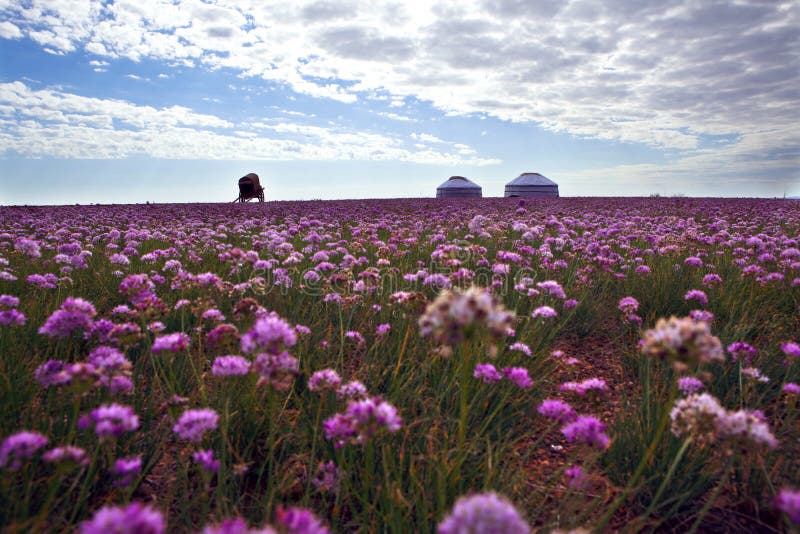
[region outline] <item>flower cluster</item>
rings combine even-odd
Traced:
[[[212,376],[241,376],[249,374],[251,362],[242,356],[235,355],[219,356],[214,361],[212,365]]]
[[[139,420],[132,407],[130,407],[114,403],[112,404],[102,405],[94,410],[87,416],[82,416],[78,424],[81,429],[86,429],[94,425],[97,436],[101,438],[119,437],[126,432],[133,432],[139,428]]]
[[[43,435],[37,432],[25,431],[21,431],[4,439],[0,445],[0,469],[6,468],[12,470],[19,469],[22,465],[22,461],[31,459],[38,451],[47,445],[48,439]]]
[[[67,337],[72,334],[75,330],[86,330],[91,327],[93,318],[96,314],[94,306],[89,302],[80,298],[67,297],[59,309],[52,313],[40,328],[39,333],[54,338],[63,337]]]
[[[342,448],[347,441],[357,444],[364,444],[377,433],[383,429],[390,433],[395,433],[401,428],[403,422],[395,407],[378,397],[369,397],[358,400],[350,400],[344,413],[338,413],[323,422],[323,428],[327,439],[333,441],[336,448]]]
[[[497,370],[494,365],[486,363],[484,364],[478,364],[475,369],[473,375],[476,378],[482,379],[486,383],[496,383],[501,381],[503,377],[507,378],[513,383],[519,387],[525,389],[531,387],[533,383],[530,377],[527,369],[520,367],[505,367],[501,373]]]
[[[712,335],[708,323],[695,321],[688,317],[684,318],[671,317],[668,319],[659,319],[655,328],[645,332],[640,343],[640,350],[644,355],[672,361],[676,368],[681,369],[694,366],[699,363],[707,363],[725,360],[721,343],[718,338]]]
[[[273,312],[259,318],[252,327],[241,339],[241,346],[244,353],[264,352],[272,354],[277,354],[281,352],[286,348],[294,346],[297,341],[296,331],[289,323]]]
[[[152,346],[152,351],[154,355],[162,352],[170,352],[175,353],[189,349],[190,341],[189,336],[183,332],[177,332],[157,337],[155,339]]]
[[[502,337],[513,322],[514,315],[509,312],[487,291],[473,286],[465,291],[458,289],[446,290],[440,293],[434,301],[428,305],[425,311],[419,320],[420,332],[423,336],[431,336],[438,342],[445,345],[454,345],[460,343],[463,339],[471,337],[479,328],[486,328],[493,337]]]
[[[594,416],[579,415],[575,419],[564,426],[561,431],[568,442],[583,442],[593,447],[603,450],[607,448],[610,444],[610,439],[605,432],[607,426]]]
[[[545,399],[540,405],[537,410],[538,413],[559,423],[569,423],[577,419],[577,414],[573,408],[567,403],[563,401],[555,399]]]
[[[590,378],[580,382],[566,382],[561,384],[559,388],[560,391],[574,393],[580,396],[584,396],[588,394],[599,394],[604,393],[607,389],[607,384],[605,380],[597,378]]]
[[[23,313],[16,309],[19,304],[19,299],[11,295],[2,294],[4,295],[0,295],[0,326],[23,326],[26,322],[26,318]]]
[[[793,524],[800,525],[800,491],[793,490],[783,487],[776,497],[774,501],[776,508],[785,513]]]
[[[526,534],[530,532],[530,527],[512,503],[505,498],[495,493],[491,492],[462,497],[457,500],[449,514],[438,525],[438,534],[467,534],[490,533]]]
[[[718,440],[730,440],[740,442],[744,445],[763,446],[774,449],[777,445],[777,440],[770,431],[769,426],[760,412],[747,410],[740,410],[733,412],[728,411],[720,405],[718,400],[710,394],[702,393],[691,395],[683,399],[678,399],[670,413],[672,421],[672,432],[677,436],[689,435],[702,445],[710,444]]]
[[[122,534],[163,534],[166,530],[166,525],[163,516],[159,511],[138,502],[133,502],[125,506],[106,506],[97,511],[91,519],[81,524],[79,530],[80,534],[105,534],[109,533]]]
[[[219,416],[213,409],[195,409],[185,411],[180,417],[177,422],[173,427],[173,431],[182,439],[198,443],[202,441],[204,433],[207,431],[215,430],[217,427]]]

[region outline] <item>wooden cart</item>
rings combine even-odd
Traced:
[[[260,184],[258,175],[254,173],[249,173],[238,180],[239,196],[234,202],[247,202],[256,198],[259,202],[264,202],[264,188]]]

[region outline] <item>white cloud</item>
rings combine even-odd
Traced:
[[[393,120],[399,121],[410,122],[416,122],[416,120],[410,117],[389,112],[378,112],[377,115]]]
[[[422,133],[412,133],[411,138],[422,142],[431,143],[447,143],[442,139],[430,134]]]
[[[284,122],[260,122],[236,124],[212,115],[197,113],[185,107],[173,106],[159,109],[119,100],[91,98],[54,90],[34,90],[20,82],[0,84],[0,153],[13,153],[30,157],[50,156],[64,158],[108,159],[144,155],[164,159],[333,160],[385,160],[450,165],[486,165],[500,163],[496,160],[481,158],[461,150],[412,150],[406,147],[403,139],[374,133],[353,131],[337,127],[325,127]]]
[[[109,60],[120,56],[136,61],[146,58],[207,69],[228,68],[248,77],[281,83],[300,93],[347,103],[386,94],[394,107],[410,96],[428,102],[447,115],[487,114],[507,121],[535,123],[548,130],[583,137],[635,143],[692,153],[703,146],[703,135],[754,135],[766,129],[775,133],[767,140],[771,150],[792,148],[797,140],[789,134],[800,119],[800,60],[796,51],[800,11],[793,0],[766,2],[755,0],[661,1],[619,0],[611,3],[594,0],[438,0],[410,2],[368,2],[320,0],[287,3],[252,0],[218,0],[214,5],[198,0],[159,2],[79,0],[50,0],[46,9],[36,0],[25,8],[9,4],[1,10],[6,22],[52,51],[69,52],[80,48]]]
[[[18,39],[23,35],[20,29],[14,24],[8,21],[0,22],[0,38],[9,39]]]

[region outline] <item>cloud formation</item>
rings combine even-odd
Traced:
[[[0,84],[0,148],[28,157],[48,156],[66,158],[113,159],[141,155],[170,159],[325,160],[343,159],[354,160],[388,160],[450,165],[459,164],[487,165],[498,161],[475,156],[474,150],[465,152],[462,145],[456,144],[445,148],[419,144],[417,139],[387,136],[335,127],[304,126],[271,118],[258,122],[233,123],[212,115],[197,113],[181,105],[162,108],[138,105],[118,100],[91,98],[53,90],[35,90],[20,82]]]
[[[707,136],[733,136],[733,154],[768,151],[787,161],[797,160],[797,125],[800,120],[800,7],[795,1],[709,0],[705,2],[621,0],[613,2],[594,0],[438,0],[421,2],[363,1],[262,2],[255,0],[220,0],[211,5],[200,0],[152,1],[32,0],[21,5],[5,1],[0,37],[8,39],[30,38],[54,53],[89,52],[99,61],[150,59],[202,69],[231,69],[243,78],[259,78],[288,86],[295,92],[352,104],[375,94],[387,94],[400,103],[405,96],[426,101],[448,115],[484,114],[508,121],[534,123],[548,130],[589,138],[634,143],[679,152],[688,158],[710,158],[702,144]],[[297,148],[288,141],[271,139],[245,151],[272,154],[295,150],[327,153],[327,148]],[[397,141],[390,139],[383,150],[396,156]],[[225,142],[241,147],[235,136],[227,135]],[[400,121],[402,115],[383,115]]]

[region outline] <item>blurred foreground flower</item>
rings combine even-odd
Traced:
[[[691,395],[676,402],[670,414],[672,421],[672,432],[677,436],[689,436],[696,440],[700,446],[707,445],[719,440],[731,440],[740,442],[744,446],[765,447],[773,449],[779,445],[760,411],[740,410],[731,413],[721,406],[715,397],[707,393]]]
[[[166,530],[165,524],[162,513],[138,502],[134,502],[124,507],[107,506],[102,508],[95,513],[92,519],[81,524],[79,530],[80,534],[163,534]]]
[[[23,460],[31,459],[38,451],[47,445],[48,439],[43,435],[37,432],[25,431],[21,431],[4,439],[0,445],[0,468],[7,468],[11,470],[15,470],[20,468]]]
[[[485,289],[472,286],[463,292],[459,289],[446,290],[441,292],[433,302],[429,304],[419,320],[420,332],[423,336],[430,336],[443,345],[454,345],[470,337],[481,328],[487,329],[494,338],[505,336],[507,329],[513,324],[514,314],[508,311]]]
[[[699,364],[725,360],[723,350],[719,339],[711,334],[709,324],[705,322],[697,322],[689,317],[681,318],[671,317],[667,319],[659,319],[654,329],[645,332],[640,343],[640,349],[643,355],[671,360],[677,370],[684,370]]]
[[[787,515],[792,523],[796,525],[800,525],[800,491],[792,490],[784,487],[775,498],[774,502],[776,507]]]
[[[511,502],[496,493],[490,492],[459,498],[448,516],[446,516],[438,526],[438,534],[525,534],[530,532],[530,528]]]

